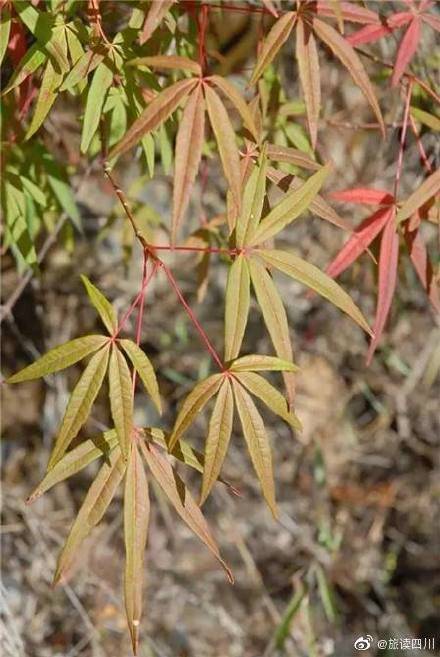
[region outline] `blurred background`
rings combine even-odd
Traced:
[[[439,654],[438,479],[440,330],[408,259],[403,255],[389,328],[369,369],[365,365],[367,338],[344,314],[285,277],[278,280],[288,312],[298,373],[296,411],[304,426],[303,436],[295,436],[269,413],[265,414],[273,448],[280,518],[276,523],[263,503],[239,430],[234,433],[223,474],[241,492],[238,498],[219,483],[204,509],[224,556],[233,569],[236,583],[232,587],[204,547],[192,536],[158,492],[154,491],[148,544],[146,590],[140,654],[144,657],[325,657],[352,657],[356,637],[421,639],[421,648],[380,651],[381,656]],[[55,432],[80,369],[76,367],[45,380],[2,388],[3,402],[3,541],[2,628],[5,657],[118,657],[131,654],[122,600],[123,539],[120,494],[84,546],[78,571],[70,583],[54,590],[50,587],[57,555],[91,480],[92,468],[61,484],[28,508],[23,502],[42,477]],[[41,265],[41,273],[27,281],[7,254],[2,261],[2,303],[16,301],[2,323],[3,377],[26,365],[53,346],[83,334],[102,331],[99,321],[88,303],[78,275],[89,275],[121,313],[138,290],[143,263],[101,169],[78,162],[73,183],[85,230],[70,253],[54,234]],[[337,167],[327,189],[366,186],[393,189],[402,103],[398,92],[382,82],[380,99],[389,128],[386,141],[365,124],[372,119],[363,97],[344,70],[322,47],[320,51],[323,105],[318,152],[322,160],[332,159]],[[136,400],[136,421],[141,425],[172,426],[179,403],[199,379],[210,371],[211,363],[185,313],[162,275],[149,286],[141,345],[156,366],[165,412],[161,421],[142,393]],[[154,180],[140,179],[137,163],[128,157],[116,171],[121,187],[138,206],[156,243],[166,243],[172,193],[172,169],[167,171],[162,151]],[[227,268],[220,256],[211,257],[208,291],[199,304],[194,257],[182,254],[166,257],[183,291],[219,352],[223,344],[223,301]],[[242,70],[259,32],[254,16],[234,12],[226,21],[212,12],[212,46],[223,53],[217,69],[243,86]],[[342,231],[307,213],[282,235],[286,246],[323,269],[345,241]],[[188,229],[224,212],[225,188],[216,158],[206,158],[191,201]],[[375,311],[376,269],[367,255],[341,277],[341,282],[371,321]],[[52,113],[50,126],[79,152],[78,107],[58,104]],[[417,145],[411,134],[406,145],[401,191],[403,199],[419,185],[423,175]],[[257,305],[253,303],[243,351],[273,353]],[[288,99],[300,100],[296,66],[288,43],[279,64],[283,86]],[[100,396],[82,436],[98,433],[110,423],[105,395]],[[440,147],[434,133],[422,128],[421,140],[432,165],[438,165]],[[207,415],[201,417],[186,436],[193,446],[203,447]],[[435,39],[427,31],[414,66],[427,67]],[[337,209],[353,227],[367,214],[359,208],[340,205]],[[395,43],[383,40],[376,46],[383,59],[392,62]],[[287,134],[304,135],[304,116],[288,122]],[[423,228],[430,250],[438,249],[435,224]],[[183,476],[192,490],[198,491],[199,477],[185,470]],[[434,651],[424,641],[437,635]],[[375,645],[361,654],[378,655]]]

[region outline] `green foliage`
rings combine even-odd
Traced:
[[[127,254],[135,238],[143,250],[143,274],[138,295],[120,320],[110,301],[86,277],[82,277],[88,297],[109,334],[79,337],[53,349],[6,381],[11,385],[50,375],[88,358],[68,402],[49,461],[47,473],[27,502],[32,502],[49,489],[100,458],[101,465],[74,522],[56,567],[55,582],[67,580],[83,540],[101,519],[120,485],[124,481],[124,528],[126,557],[124,588],[126,612],[134,653],[138,648],[142,603],[144,557],[150,512],[149,482],[155,481],[183,520],[231,576],[200,510],[217,481],[228,485],[221,474],[236,416],[265,500],[276,518],[277,511],[270,439],[257,404],[268,408],[296,432],[302,429],[294,410],[296,370],[286,310],[274,270],[291,277],[339,308],[372,337],[369,358],[376,348],[388,316],[396,283],[400,234],[434,308],[440,309],[433,271],[419,228],[423,221],[434,221],[435,199],[440,189],[440,178],[425,157],[426,177],[405,201],[398,197],[406,134],[410,128],[418,141],[418,126],[438,132],[438,96],[427,83],[407,71],[419,42],[421,25],[438,30],[438,19],[423,6],[417,15],[407,11],[382,17],[357,3],[299,1],[286,11],[282,2],[240,3],[239,10],[260,13],[265,36],[257,57],[253,50],[245,56],[256,63],[250,78],[231,81],[206,47],[210,12],[219,10],[215,3],[204,4],[207,21],[200,20],[198,2],[192,12],[184,2],[116,2],[113,17],[99,1],[34,4],[23,0],[4,2],[0,24],[0,58],[12,68],[2,93],[3,173],[1,184],[4,248],[12,252],[20,271],[38,267],[37,242],[53,234],[67,218],[78,234],[82,229],[72,181],[78,163],[102,168],[120,202],[131,237],[123,236]],[[404,90],[402,135],[393,191],[358,188],[321,195],[333,175],[333,166],[321,160],[319,146],[322,105],[320,60],[329,49],[362,92],[383,138],[387,134],[377,96],[356,45],[373,41],[397,29],[393,19],[408,26],[392,67],[391,84]],[[160,414],[161,399],[154,367],[140,346],[145,291],[151,278],[161,274],[167,279],[219,371],[206,374],[182,401],[172,430],[135,426],[133,416],[137,376]],[[277,246],[283,231],[292,229],[292,223],[309,212],[347,231],[347,225],[328,200],[379,206],[352,234],[325,274],[317,266]],[[228,271],[225,293],[224,358],[220,357],[180,289],[173,273],[160,257],[161,249],[196,253],[199,299],[208,293],[211,260],[218,255]],[[374,239],[380,239],[377,311],[372,332],[362,312],[334,278],[367,250]],[[217,160],[225,178],[225,211],[189,235],[185,221],[201,162]],[[155,217],[136,194],[146,177],[154,177],[159,159],[166,174],[173,170],[173,209],[169,221]],[[106,377],[113,429],[70,448],[87,419]],[[79,149],[63,158],[54,146],[52,116],[61,105],[75,107]],[[254,295],[276,355],[244,354],[242,346]],[[283,44],[293,55],[304,100],[286,98],[278,65]],[[308,589],[301,584],[288,606],[274,640],[281,650],[296,612],[308,603]],[[184,440],[200,412],[212,406],[203,456]],[[130,157],[139,161],[140,176],[130,191],[131,205],[113,177]],[[200,505],[196,503],[173,467],[173,458],[202,474]],[[323,570],[318,566],[313,573],[325,613],[330,622],[337,620],[333,595]],[[128,317],[137,309],[139,316],[135,340],[120,336]],[[171,236],[169,245],[154,244],[155,226],[162,222]],[[284,380],[285,396],[261,372],[272,372]],[[270,207],[270,186],[277,187],[282,198]]]

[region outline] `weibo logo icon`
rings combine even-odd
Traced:
[[[369,635],[364,636],[361,636],[356,639],[354,643],[354,648],[357,650],[362,651],[366,650],[370,648],[373,640],[373,636]]]

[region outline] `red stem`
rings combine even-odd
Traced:
[[[211,343],[206,333],[196,317],[194,313],[186,301],[170,269],[162,261],[161,266],[165,272],[169,282],[175,291],[178,298],[184,308],[206,347],[213,359],[222,371],[226,370],[217,352]]]
[[[232,249],[216,247],[196,247],[184,246],[162,245],[149,245],[152,251],[157,250],[184,252],[191,252],[214,253],[224,253],[230,255],[236,255],[239,253],[239,249],[233,248]]]
[[[142,285],[141,289],[128,309],[122,318],[115,333],[112,337],[112,339],[116,339],[119,334],[141,299],[145,290],[154,274],[155,274],[158,268],[157,264],[153,269],[150,274]]]
[[[136,343],[139,347],[141,337],[141,333],[145,298],[145,293],[147,285],[147,272],[148,258],[148,254],[144,249],[143,256],[143,267],[142,274],[141,295],[136,326]],[[133,368],[132,381],[132,395],[134,399],[136,383],[137,373],[135,368]]]
[[[428,158],[419,134],[418,135],[417,128],[415,122],[413,118],[410,113],[409,119],[413,133],[416,139],[421,159],[428,173],[432,173],[432,166],[428,159]]]

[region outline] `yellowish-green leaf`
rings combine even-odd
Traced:
[[[288,37],[295,23],[296,16],[296,12],[287,12],[276,21],[269,32],[264,42],[261,53],[257,61],[249,83],[250,85],[254,85],[275,57]]]
[[[225,360],[229,361],[237,357],[241,347],[248,319],[250,300],[250,280],[248,264],[245,255],[238,255],[230,267],[227,281],[225,305]]]
[[[249,246],[254,246],[266,241],[275,235],[307,209],[319,191],[325,180],[328,176],[331,169],[331,165],[326,165],[308,179],[300,189],[289,191],[284,197],[261,222],[248,243]]]
[[[57,90],[62,78],[62,74],[56,71],[51,61],[48,60],[42,79],[40,90],[31,123],[26,134],[26,139],[28,139],[36,132],[43,122],[48,114],[58,94]]]
[[[208,79],[224,93],[235,107],[242,119],[244,124],[257,142],[258,140],[258,131],[256,127],[255,122],[250,109],[245,101],[234,85],[230,83],[227,79],[218,75],[214,75],[208,78]]]
[[[111,412],[124,460],[128,458],[130,447],[132,440],[133,416],[133,403],[132,382],[129,369],[126,361],[124,357],[117,347],[113,346],[111,353],[109,365],[109,393]]]
[[[398,223],[407,219],[425,203],[437,194],[440,189],[440,168],[425,180],[415,192],[409,196],[397,213],[396,218],[396,222]]]
[[[436,132],[440,132],[440,119],[439,117],[418,108],[411,106],[410,111],[411,115],[418,121],[423,124],[429,127]]]
[[[125,466],[118,445],[110,454],[108,462],[103,464],[89,489],[68,536],[67,540],[59,557],[54,578],[54,584],[66,582],[69,575],[79,554],[81,544],[90,532],[100,521],[109,505],[124,474]]]
[[[95,70],[105,57],[105,50],[94,46],[94,48],[86,51],[76,62],[68,74],[60,87],[60,91],[70,89],[77,84],[86,80],[88,75]]]
[[[90,280],[86,276],[82,275],[81,278],[91,302],[100,316],[105,326],[111,335],[115,333],[118,327],[116,314],[114,309],[110,302],[105,297],[96,286],[92,284]]]
[[[159,452],[153,444],[147,445],[141,442],[141,448],[146,461],[153,476],[179,515],[197,537],[202,541],[224,568],[230,580],[233,581],[232,575],[230,570],[222,558],[204,517],[200,509],[195,502],[190,493],[178,475],[173,469],[166,457]]]
[[[259,222],[261,217],[266,189],[267,162],[264,152],[261,158],[259,164],[255,166],[247,182],[244,190],[241,214],[236,223],[236,241],[237,247],[243,247],[251,238]]]
[[[238,381],[233,380],[234,395],[244,435],[255,471],[259,479],[263,494],[266,501],[274,516],[277,517],[277,513],[275,497],[275,489],[273,477],[272,460],[270,445],[262,419],[257,409],[250,396]]]
[[[223,374],[214,374],[205,379],[197,384],[186,398],[178,414],[169,442],[169,450],[172,452],[181,436],[193,422],[198,414],[212,397],[218,390],[221,384],[223,378]]]
[[[299,19],[296,28],[296,57],[298,64],[298,68],[307,111],[307,116],[309,131],[313,149],[315,149],[316,145],[321,98],[320,73],[318,54],[316,42],[310,27],[301,19]]]
[[[75,339],[52,349],[36,361],[30,365],[7,379],[7,383],[16,383],[33,380],[53,373],[64,369],[68,367],[96,351],[108,341],[107,337],[99,335],[90,335]]]
[[[302,151],[298,149],[286,146],[275,144],[267,144],[267,153],[268,159],[279,162],[283,162],[295,165],[308,170],[317,171],[321,169],[321,165],[312,159]],[[276,170],[279,175],[281,181],[287,175],[281,171]],[[300,180],[297,185],[301,185]]]
[[[205,446],[205,455],[200,505],[205,501],[219,476],[228,447],[232,429],[233,415],[234,406],[232,390],[230,382],[226,379],[221,385],[210,420],[208,434]]]
[[[177,82],[170,86],[154,97],[147,107],[136,120],[119,143],[109,152],[109,159],[113,159],[115,156],[119,155],[128,150],[142,140],[143,137],[160,126],[177,108],[182,101],[192,90],[199,82],[195,79],[185,79]]]
[[[241,201],[241,182],[239,154],[235,139],[235,132],[231,124],[229,117],[223,104],[217,93],[210,86],[205,86],[204,89],[207,108],[210,121],[217,143],[223,170],[233,197],[238,212],[240,211]]]
[[[287,403],[282,394],[264,378],[254,372],[240,372],[236,376],[242,384],[255,396],[265,403],[271,411],[279,416],[293,428],[298,431],[302,431],[302,426],[299,420],[293,412],[289,411]]]
[[[63,457],[46,475],[41,482],[31,494],[26,501],[27,504],[32,503],[48,490],[58,483],[70,477],[80,471],[99,457],[104,456],[108,461],[109,455],[118,443],[116,431],[112,430],[104,433],[91,439],[87,439],[75,448],[67,452]]]
[[[75,387],[70,398],[48,465],[48,469],[52,469],[63,456],[72,440],[77,434],[82,426],[86,421],[94,401],[101,387],[107,368],[109,353],[109,347],[105,347],[96,353],[90,360]]]
[[[344,37],[343,37],[330,25],[314,17],[313,22],[313,28],[316,34],[332,51],[347,69],[355,82],[359,87],[376,115],[383,137],[385,137],[385,127],[382,115],[373,87],[362,63],[359,57],[353,48]]]
[[[230,371],[235,372],[266,371],[296,372],[299,368],[292,362],[279,357],[255,354],[243,356],[232,361],[229,368]]]
[[[127,354],[134,367],[139,375],[146,390],[152,399],[159,413],[163,412],[162,411],[160,395],[157,381],[154,369],[149,359],[141,348],[132,341],[125,339],[120,339],[119,342],[122,347]]]
[[[175,244],[178,227],[188,206],[191,190],[198,171],[199,165],[201,159],[205,128],[205,112],[204,101],[201,86],[198,86],[189,97],[182,115],[176,139],[175,160],[175,170],[173,196],[172,240]]]
[[[126,62],[128,66],[146,66],[150,68],[168,69],[177,70],[187,70],[198,76],[202,76],[202,71],[199,63],[184,56],[170,55],[157,55],[153,56],[139,57]]]
[[[9,83],[2,93],[3,95],[6,94],[19,85],[31,74],[37,70],[46,60],[48,56],[39,43],[36,43],[30,47],[20,62]]]
[[[133,443],[127,467],[125,480],[124,503],[124,533],[126,558],[124,580],[124,591],[126,614],[132,642],[133,654],[137,654],[139,635],[139,628],[142,611],[143,583],[144,579],[144,556],[147,538],[150,509],[150,505],[147,479],[142,461],[136,445]]]
[[[113,72],[109,62],[104,59],[97,67],[88,90],[81,140],[81,152],[86,153],[89,148],[92,139],[97,130],[101,116],[102,109],[109,89],[112,83],[113,77]]]
[[[336,282],[315,266],[296,256],[290,253],[277,250],[260,249],[259,254],[269,266],[272,266],[289,276],[309,287],[328,300],[346,313],[368,333],[371,335],[371,330],[361,312],[351,298]]]
[[[277,288],[265,267],[256,258],[249,258],[249,267],[252,284],[264,319],[265,324],[271,338],[276,354],[283,360],[291,363],[293,359],[293,352],[289,334],[289,327],[285,308]],[[295,390],[295,378],[292,372],[283,371],[283,377],[285,384],[289,403],[293,405]]]
[[[5,6],[2,9],[0,16],[0,65],[2,62],[8,45],[11,23],[11,11],[9,7]]]

